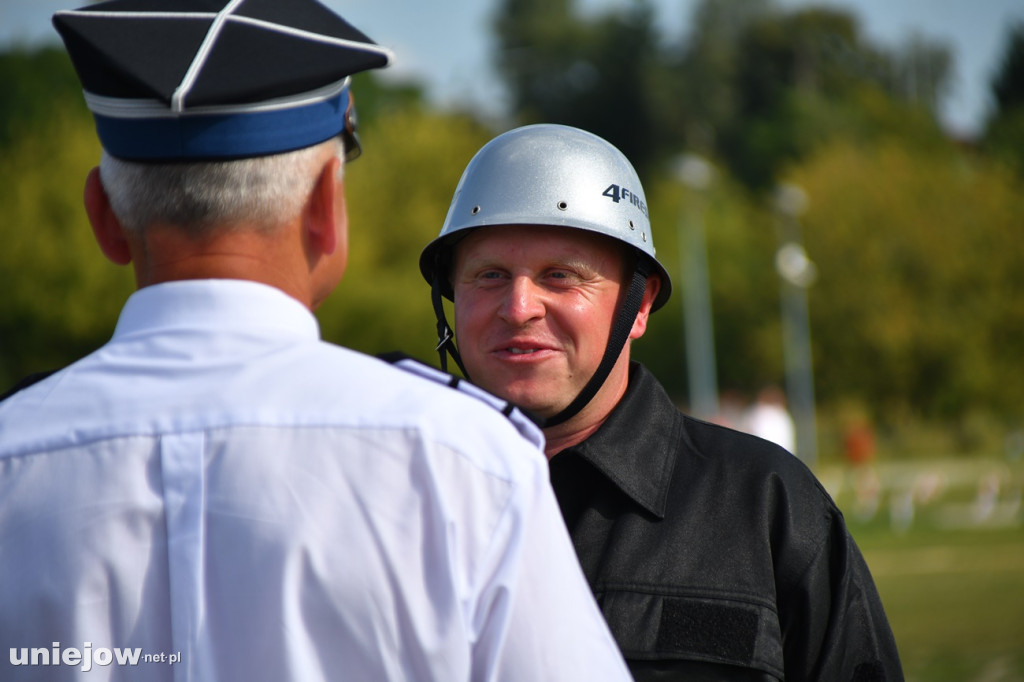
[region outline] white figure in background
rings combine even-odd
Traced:
[[[795,433],[795,427],[793,419],[787,409],[785,395],[778,386],[767,386],[760,391],[756,401],[747,411],[743,425],[743,430],[771,441],[785,448],[792,453],[796,452]]]

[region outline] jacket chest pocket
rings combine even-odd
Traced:
[[[770,606],[732,597],[655,594],[628,590],[604,590],[597,596],[606,619],[626,658],[644,660],[686,660],[739,666],[760,670],[781,678],[783,671],[783,650],[777,614]]]

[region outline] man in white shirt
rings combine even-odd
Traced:
[[[84,86],[105,154],[86,181],[85,204],[96,239],[110,261],[133,265],[138,287],[123,309],[112,339],[100,350],[0,402],[0,638],[10,652],[0,658],[0,679],[291,680],[622,680],[628,673],[585,583],[550,489],[540,430],[488,395],[471,396],[321,340],[313,310],[341,280],[347,256],[347,222],[342,167],[358,153],[348,75],[388,64],[389,53],[314,0],[287,3],[226,2],[220,11],[199,11],[196,3],[123,0],[57,14],[54,19]]]
[[[786,400],[784,392],[778,386],[770,385],[761,389],[754,404],[749,407],[740,426],[743,430],[775,443],[781,446],[791,453],[796,453],[795,424],[786,406]]]

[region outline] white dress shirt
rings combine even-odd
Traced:
[[[0,648],[0,679],[284,680],[619,680],[629,675],[579,568],[548,482],[546,459],[496,409],[481,402],[361,354],[320,341],[317,320],[303,306],[276,289],[249,282],[209,279],[147,286],[128,299],[111,341],[91,355],[0,403]]]

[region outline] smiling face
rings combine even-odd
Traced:
[[[506,226],[477,229],[457,245],[452,273],[455,307],[455,326],[461,357],[472,380],[487,390],[548,418],[570,404],[594,373],[603,357],[628,276],[625,253],[615,240],[580,230],[539,226]],[[589,408],[603,410],[602,419],[625,390],[628,366],[628,343],[611,374]],[[635,339],[643,333],[653,294],[649,291],[630,336]]]

